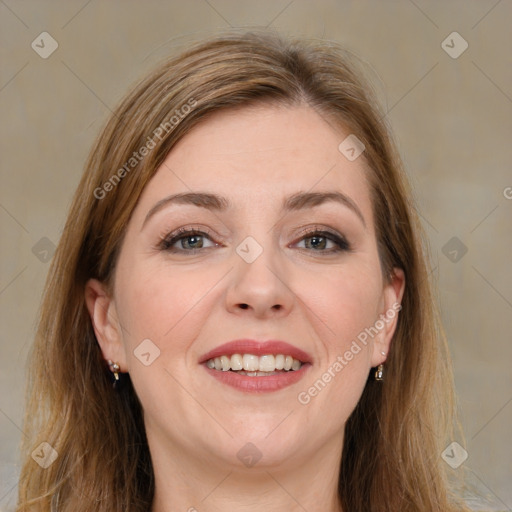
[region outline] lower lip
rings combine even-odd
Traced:
[[[303,378],[305,374],[312,365],[309,363],[304,363],[299,370],[285,372],[278,374],[266,376],[258,376],[252,377],[240,374],[230,371],[221,371],[209,368],[204,364],[202,365],[209,374],[221,382],[239,390],[247,392],[267,392],[276,391],[291,385]]]

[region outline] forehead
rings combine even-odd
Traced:
[[[171,193],[185,193],[193,191],[207,191],[232,198],[233,205],[250,202],[255,205],[268,207],[281,202],[283,197],[301,191],[321,191],[338,190],[351,197],[359,206],[367,218],[371,218],[371,213],[366,164],[363,156],[350,162],[339,150],[339,145],[350,133],[334,125],[309,106],[288,106],[258,105],[215,113],[193,128],[171,151],[146,188],[141,198],[141,206],[145,207]]]

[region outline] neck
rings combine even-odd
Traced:
[[[286,510],[290,512],[303,512],[307,510],[322,510],[326,512],[343,512],[338,497],[338,482],[342,440],[338,439],[316,451],[300,458],[265,465],[257,463],[251,467],[215,460],[201,454],[184,453],[176,446],[167,445],[167,449],[162,450],[162,444],[148,435],[155,478],[155,494],[151,512],[223,512],[227,510],[236,510],[242,512],[260,512],[266,510]]]

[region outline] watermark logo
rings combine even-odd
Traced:
[[[147,366],[151,365],[160,355],[160,350],[156,344],[149,339],[145,339],[135,348],[134,352],[135,358],[136,356],[143,365]]]
[[[45,469],[52,465],[58,457],[58,453],[50,444],[46,442],[42,442],[31,454],[31,456],[35,462],[41,466],[41,468]]]
[[[358,334],[357,339],[353,340],[349,349],[345,351],[343,355],[338,355],[336,359],[322,375],[305,391],[300,392],[297,397],[300,404],[305,405],[309,404],[312,398],[316,397],[349,363],[362,349],[361,345],[366,346],[369,338],[373,339],[377,334],[383,330],[385,326],[391,322],[402,308],[401,304],[395,303],[385,314],[381,314],[378,320],[370,327],[366,328]]]
[[[363,142],[354,134],[350,134],[339,144],[338,148],[341,153],[350,161],[354,161],[365,151],[365,146]]]
[[[248,236],[237,246],[236,251],[238,255],[248,263],[252,263],[261,255],[263,251],[263,247],[252,237]]]
[[[52,241],[46,237],[42,237],[32,248],[32,252],[41,262],[46,263],[51,260],[56,248]]]
[[[451,262],[456,263],[468,252],[468,248],[459,238],[454,236],[442,247],[441,251]]]
[[[466,51],[468,47],[468,43],[458,32],[454,31],[445,38],[441,44],[442,49],[453,59],[457,59]]]
[[[95,198],[100,200],[106,197],[107,193],[115,189],[122,179],[146,157],[156,146],[156,139],[161,141],[168,132],[176,126],[186,115],[190,113],[197,103],[194,98],[190,98],[187,103],[182,105],[179,109],[176,109],[173,115],[167,120],[163,122],[153,131],[152,135],[147,137],[146,142],[138,150],[133,152],[132,156],[126,161],[124,165],[115,172],[101,187],[97,187],[93,193]]]
[[[237,457],[245,466],[250,467],[254,466],[262,457],[261,451],[252,443],[248,442],[237,452]]]
[[[31,46],[32,48],[41,58],[46,59],[50,57],[57,49],[59,45],[57,41],[47,32],[42,32],[32,41]]]
[[[449,465],[454,469],[457,469],[468,457],[468,453],[458,442],[453,442],[442,452],[441,456],[445,462]]]

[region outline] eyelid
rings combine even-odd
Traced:
[[[338,247],[329,249],[330,250],[317,251],[300,248],[298,249],[305,251],[315,253],[321,256],[338,255],[343,252],[353,252],[352,244],[348,240],[345,235],[342,234],[335,230],[324,226],[310,226],[302,230],[292,245],[296,245],[306,239],[315,236],[326,238],[335,244]]]
[[[192,254],[212,248],[222,246],[222,244],[216,241],[216,237],[208,227],[200,225],[187,225],[174,230],[170,232],[166,231],[160,235],[156,249],[164,250],[177,253],[187,253]],[[332,248],[327,250],[317,251],[304,248],[298,248],[304,251],[327,255],[343,252],[353,252],[352,246],[345,236],[337,231],[325,226],[317,225],[313,225],[302,229],[289,246],[293,246],[308,238],[315,236],[326,238],[335,244],[338,248]],[[194,235],[197,235],[206,238],[212,242],[214,246],[188,250],[182,249],[171,249],[172,246],[181,240]]]
[[[337,236],[341,238],[344,238],[342,234],[339,233],[335,230],[326,226],[320,225],[314,225],[312,226],[308,226],[304,228],[303,228],[299,231],[299,235],[302,236],[310,234],[314,234],[320,232],[322,232],[330,234],[334,236]]]
[[[207,235],[207,238],[217,246],[223,245],[216,241],[216,237],[208,227],[197,225],[186,225],[171,231],[166,230],[159,236],[159,240],[156,247],[158,249],[170,251],[171,243],[174,244],[180,240],[194,235],[203,236]],[[174,252],[185,252],[192,253],[194,250],[187,251],[178,249]],[[209,249],[209,247],[197,249],[198,251],[200,250]]]

